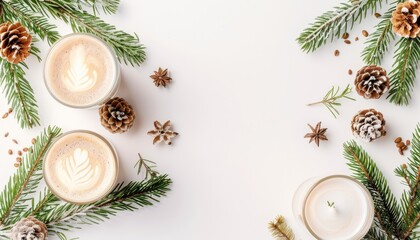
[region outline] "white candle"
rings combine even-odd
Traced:
[[[100,39],[92,35],[78,33],[68,35],[56,42],[47,55],[44,66],[44,77],[46,86],[50,93],[56,100],[65,105],[76,108],[87,108],[97,106],[114,96],[119,86],[120,78],[120,68],[113,49]]]
[[[299,219],[313,236],[318,239],[333,240],[350,240],[361,239],[368,231],[372,225],[374,214],[374,207],[372,199],[369,193],[364,186],[352,178],[346,176],[336,175],[318,179],[312,179],[304,183],[296,192],[293,202],[293,210]]]

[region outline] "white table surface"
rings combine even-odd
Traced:
[[[83,239],[145,239],[149,240],[188,239],[214,240],[219,239],[272,239],[266,224],[278,214],[284,215],[295,230],[298,239],[310,239],[298,225],[291,211],[293,193],[298,185],[309,177],[331,174],[350,174],[342,154],[342,143],[353,138],[348,123],[358,110],[372,107],[382,112],[387,120],[388,136],[374,143],[362,144],[370,153],[391,183],[392,189],[398,196],[403,189],[393,172],[394,168],[406,160],[398,154],[393,142],[394,136],[409,138],[419,119],[420,85],[413,93],[413,98],[409,107],[397,107],[384,100],[364,100],[354,94],[358,102],[345,101],[340,109],[341,115],[335,120],[323,106],[307,107],[306,103],[320,99],[332,85],[344,86],[353,81],[353,76],[346,75],[349,68],[355,71],[363,66],[359,54],[363,46],[362,28],[370,32],[379,20],[371,17],[351,32],[351,40],[357,35],[361,40],[348,46],[339,40],[310,55],[302,53],[295,41],[300,31],[317,16],[341,1],[217,0],[209,1],[185,0],[171,1],[167,0],[139,1],[122,0],[119,13],[114,16],[104,16],[107,21],[129,32],[137,32],[147,48],[148,60],[139,68],[122,66],[123,82],[118,94],[133,104],[139,118],[131,132],[121,135],[111,135],[99,124],[97,110],[73,110],[58,104],[48,93],[43,83],[41,64],[30,58],[28,75],[39,103],[42,126],[31,130],[20,130],[13,117],[0,121],[0,135],[9,130],[10,138],[0,137],[0,185],[4,185],[14,170],[14,158],[7,155],[7,149],[14,146],[10,139],[15,138],[24,146],[48,124],[58,125],[65,131],[76,129],[89,129],[104,135],[115,145],[121,158],[120,180],[139,180],[134,167],[138,152],[157,162],[161,173],[168,173],[173,180],[172,190],[159,204],[133,212],[123,212],[100,225],[86,226],[81,230],[71,232],[67,236]],[[170,120],[180,135],[171,146],[152,146],[152,137],[145,134],[152,129],[154,120]],[[302,137],[308,130],[307,123],[315,124],[320,120],[327,129],[328,142],[322,142],[319,148]],[[148,76],[160,66],[169,68],[174,81],[167,89],[156,88]],[[383,66],[390,70],[393,54],[389,54]],[[0,112],[6,111],[9,105],[0,97]],[[59,24],[62,35],[70,32],[69,27]],[[39,44],[45,56],[48,45]],[[342,52],[339,57],[332,56],[336,48]]]

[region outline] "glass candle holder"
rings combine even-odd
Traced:
[[[363,238],[369,230],[373,222],[374,216],[374,204],[371,196],[367,189],[360,183],[356,180],[350,177],[342,175],[335,175],[331,176],[312,178],[300,185],[295,194],[293,200],[293,211],[295,216],[301,224],[308,230],[311,235],[317,239],[328,240],[355,240]]]
[[[85,130],[77,130],[65,133],[55,140],[46,153],[43,164],[43,173],[46,184],[53,194],[64,201],[76,204],[88,204],[99,200],[111,192],[115,185],[117,180],[119,169],[119,162],[117,154],[113,146],[103,137],[96,133]]]
[[[102,104],[114,96],[118,89],[120,82],[120,67],[114,50],[106,43],[101,39],[93,35],[84,33],[75,33],[64,36],[52,46],[48,53],[44,63],[44,81],[49,92],[57,101],[67,106],[75,108],[91,108]]]

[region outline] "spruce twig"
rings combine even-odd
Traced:
[[[268,227],[272,234],[275,239],[280,240],[294,240],[295,238],[295,236],[292,230],[287,224],[285,218],[282,216],[278,216],[274,221],[270,222]]]
[[[389,239],[394,239],[394,237],[401,238],[403,237],[403,231],[401,210],[395,198],[390,189],[387,181],[380,170],[377,167],[375,163],[363,149],[361,146],[357,145],[355,141],[350,141],[344,144],[344,155],[348,162],[348,166],[353,173],[353,177],[359,180],[370,192],[375,204],[375,217],[379,224],[386,234]]]
[[[22,164],[17,170],[15,174],[11,176],[8,183],[0,194],[0,226],[5,225],[12,224],[21,219],[27,208],[27,202],[33,199],[29,195],[34,193],[42,178],[41,169],[44,155],[47,149],[52,143],[55,138],[59,135],[61,130],[56,127],[48,127],[36,138],[36,142],[35,144],[23,159]]]
[[[333,86],[327,93],[321,101],[316,102],[308,104],[307,105],[307,106],[311,106],[319,104],[323,104],[331,113],[335,118],[339,115],[339,111],[337,109],[338,106],[341,106],[341,103],[337,102],[339,100],[344,98],[350,100],[355,101],[355,99],[348,96],[351,94],[352,90],[349,83],[344,90],[340,93],[340,87],[337,87]]]
[[[347,32],[348,29],[352,29],[356,22],[361,22],[366,16],[369,9],[373,14],[376,10],[377,6],[381,6],[382,0],[351,0],[336,7],[331,11],[327,11],[315,19],[314,23],[307,28],[303,30],[297,40],[301,48],[305,52],[313,52],[321,46],[325,44],[329,39],[333,40],[337,38],[340,38],[343,33]]]

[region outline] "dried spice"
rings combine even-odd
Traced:
[[[343,43],[350,44],[351,44],[351,41],[347,39],[343,41],[345,42]]]
[[[340,51],[339,50],[335,50],[334,52],[334,56],[338,57],[340,55]]]
[[[395,142],[397,149],[398,147],[398,153],[399,151],[400,155],[404,155],[404,151],[408,149],[408,147],[411,143],[411,141],[410,140],[406,140],[404,144],[404,142],[401,137],[398,137],[394,140],[394,144]]]
[[[324,140],[327,141],[328,139],[325,135],[327,128],[321,128],[321,122],[318,122],[315,127],[315,128],[310,125],[311,124],[307,124],[310,128],[312,132],[305,135],[304,138],[310,138],[309,143],[313,142],[314,141],[317,145],[319,147],[320,140]]]
[[[344,39],[348,39],[349,37],[349,32],[348,34],[347,32],[343,34],[342,38]]]
[[[164,142],[168,145],[170,145],[172,144],[171,139],[177,136],[179,134],[178,133],[171,130],[171,123],[170,121],[166,121],[163,125],[158,121],[155,121],[154,124],[155,129],[148,132],[148,135],[156,136],[155,137],[153,140],[153,144],[159,143],[163,141]]]
[[[369,34],[365,29],[364,31],[363,29],[362,34],[364,37],[368,37],[369,35]]]
[[[150,78],[152,78],[155,85],[157,87],[161,86],[166,87],[172,80],[172,78],[168,76],[168,69],[163,70],[163,69],[159,67],[158,71],[154,71],[154,75],[151,75]]]

